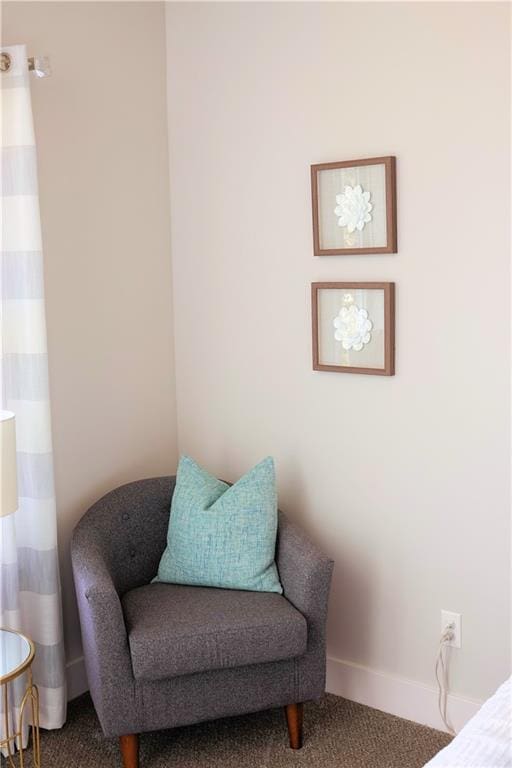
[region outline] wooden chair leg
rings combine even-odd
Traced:
[[[139,768],[139,734],[131,734],[129,735],[124,735],[120,737],[120,747],[123,763],[123,768]]]
[[[303,703],[294,703],[286,706],[285,709],[290,745],[291,749],[300,749],[303,744]]]

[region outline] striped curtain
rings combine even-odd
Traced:
[[[66,701],[60,582],[59,577],[49,398],[43,274],[43,261],[37,183],[36,153],[26,51],[24,46],[2,48],[2,69],[0,73],[1,107],[0,317],[1,321],[0,340],[1,408],[15,412],[19,506],[17,513],[0,518],[0,626],[21,630],[35,642],[34,678],[40,692],[40,717],[42,728],[60,728],[65,721]],[[12,714],[16,714],[19,702],[14,701]]]

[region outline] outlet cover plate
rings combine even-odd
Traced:
[[[445,610],[441,610],[441,634],[446,630],[449,625],[452,625],[452,630],[454,634],[453,640],[446,644],[455,648],[461,648],[461,614]]]

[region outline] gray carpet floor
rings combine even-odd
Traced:
[[[445,734],[331,695],[326,695],[320,702],[306,704],[304,715],[304,747],[299,751],[289,750],[283,710],[274,710],[165,731],[145,734],[141,737],[141,768],[301,768],[312,766],[319,768],[420,768],[451,739]],[[42,767],[47,768],[121,768],[117,739],[104,739],[88,694],[70,703],[67,723],[61,731],[42,732]]]

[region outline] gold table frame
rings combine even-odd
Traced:
[[[7,748],[7,765],[11,768],[17,768],[15,758],[17,746],[18,768],[25,768],[26,751],[23,745],[23,721],[27,706],[31,707],[32,721],[31,725],[32,733],[32,768],[41,768],[40,751],[39,710],[39,695],[37,687],[33,684],[32,665],[35,655],[35,645],[28,637],[17,631],[1,627],[0,631],[9,632],[24,639],[30,647],[29,655],[17,668],[0,678],[0,688],[4,710],[3,717],[5,732],[5,737],[0,740],[0,752]],[[8,684],[25,673],[27,674],[27,683],[20,707],[18,727],[12,722],[12,733],[10,729],[10,721],[15,719],[9,717],[9,707]]]

